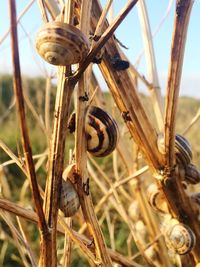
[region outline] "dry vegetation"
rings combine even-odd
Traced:
[[[12,76],[5,75],[0,78],[1,89],[0,110],[0,150],[0,266],[38,266],[42,267],[95,266],[113,267],[128,266],[167,266],[199,266],[200,262],[199,195],[200,174],[198,170],[200,149],[198,137],[199,119],[199,101],[188,97],[179,98],[179,88],[186,35],[192,2],[180,0],[176,3],[171,59],[166,95],[165,99],[161,96],[154,59],[153,48],[145,1],[139,0],[140,19],[144,26],[144,32],[151,76],[148,80],[129,63],[113,34],[116,29],[138,1],[130,0],[118,16],[109,24],[105,18],[113,1],[108,1],[103,13],[98,1],[67,1],[41,0],[37,2],[44,22],[55,20],[71,24],[76,23],[79,29],[88,37],[90,32],[94,33],[89,52],[78,65],[57,66],[57,82],[55,86],[54,77],[29,79],[21,77],[17,41],[17,26],[14,0],[10,0],[11,33],[13,62],[13,87]],[[118,124],[120,136],[116,149],[110,154],[102,157],[95,157],[87,151],[89,142],[88,133],[88,116],[90,106],[98,106],[113,116]],[[74,215],[66,218],[59,209],[63,185],[62,177],[74,185],[68,194],[75,193],[81,207]],[[98,65],[108,86],[109,92],[102,92],[92,68],[94,58]],[[69,116],[75,110],[76,114],[75,133],[70,135],[68,127]],[[138,79],[149,89],[149,97],[138,92]],[[191,143],[193,158],[193,173],[188,177],[187,172],[190,161],[190,147],[187,140]],[[106,125],[115,141],[116,134],[110,124]],[[174,141],[177,133],[186,137],[181,142]],[[104,139],[110,147],[113,141],[104,134]],[[157,142],[163,134],[162,145]],[[100,116],[97,111],[95,119]],[[162,109],[164,101],[166,108]],[[69,208],[73,209],[71,202]]]

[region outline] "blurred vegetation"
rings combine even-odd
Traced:
[[[16,114],[16,108],[12,101],[14,101],[12,83],[12,77],[9,75],[2,75],[0,79],[0,139],[18,156],[22,155],[20,132],[18,120]],[[20,203],[22,201],[24,207],[30,207],[32,203],[31,195],[29,189],[24,196],[20,195],[21,190],[24,185],[25,179],[24,175],[15,164],[11,164],[4,168],[7,182],[11,192],[10,200]],[[23,77],[23,90],[30,100],[42,123],[44,123],[44,114],[45,92],[46,81],[42,78],[31,78]],[[200,106],[200,100],[188,97],[180,97],[179,101],[177,122],[176,129],[176,133],[182,133],[195,115]],[[19,267],[23,266],[18,251],[13,242],[12,235],[8,227],[4,221],[0,219],[0,228],[6,235],[0,234],[0,248],[2,248],[4,243],[8,241],[8,246],[6,250],[3,265],[5,267],[9,267],[14,266]],[[44,132],[41,128],[38,121],[36,121],[29,107],[26,104],[26,109],[32,148],[34,154],[43,153],[47,146],[47,140]],[[129,231],[126,224],[116,218],[115,229],[116,250],[127,256],[127,242]],[[193,159],[194,163],[200,166],[200,150],[199,133],[200,119],[191,130],[187,133],[186,137],[192,145],[194,158]],[[30,223],[24,221],[25,227],[29,235],[31,246],[36,254],[39,254],[38,247],[39,247],[38,232],[36,226]],[[79,254],[81,252],[75,249],[72,256],[72,266],[88,266],[87,260],[81,254],[81,261]],[[111,179],[113,176],[111,157],[96,159],[98,163],[102,165],[105,171],[109,170]],[[151,114],[151,120],[155,122],[155,120],[148,96],[140,95],[147,114]],[[44,187],[46,174],[46,161],[37,172],[38,182]],[[92,194],[96,204],[97,198],[101,196],[100,190],[95,189],[94,182],[91,180]],[[102,223],[102,228],[107,243],[110,247],[110,241],[108,228],[106,223]],[[52,117],[56,90],[52,85],[51,92],[51,99],[50,108]],[[10,160],[6,153],[0,150],[0,164]],[[67,136],[67,152],[73,145],[73,136]],[[105,98],[108,103],[112,103],[108,92],[104,92]],[[134,244],[131,250],[136,251]],[[68,158],[68,154],[66,154],[66,162]],[[63,239],[61,239],[61,244],[63,243]]]

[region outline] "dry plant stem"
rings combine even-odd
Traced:
[[[54,115],[54,122],[50,150],[49,158],[48,162],[49,166],[46,188],[45,193],[45,199],[44,204],[46,220],[47,220],[48,226],[51,230],[48,237],[48,245],[46,248],[48,253],[42,256],[43,260],[47,260],[46,265],[44,261],[44,266],[50,266],[54,267],[57,263],[56,248],[56,229],[57,225],[58,205],[61,187],[61,180],[63,167],[65,142],[67,122],[69,113],[70,101],[73,90],[74,85],[71,84],[66,77],[66,67],[60,67],[59,78]]]
[[[60,224],[63,228],[62,229],[59,225],[58,229],[59,233],[64,234],[66,230],[70,236],[75,243],[79,245],[83,252],[84,253],[89,257],[89,253],[90,253],[91,260],[95,260],[93,253],[91,252],[87,252],[88,248],[92,249],[91,242],[93,242],[84,236],[77,233],[68,227],[62,217],[62,221],[59,217]],[[8,211],[25,219],[37,224],[38,222],[36,213],[34,211],[23,208],[8,200],[2,199],[0,197],[0,209]],[[140,267],[142,266],[138,264],[133,261],[128,259],[120,254],[111,250],[112,249],[107,249],[108,252],[112,259],[116,262],[123,264],[128,267]],[[62,230],[64,229],[65,231]]]
[[[70,267],[71,253],[72,245],[72,241],[69,236],[68,232],[65,232],[64,247],[63,260],[62,267]],[[69,227],[70,229],[72,226],[72,220],[71,218],[67,218],[66,221],[66,223]]]
[[[38,0],[38,4],[40,9],[41,15],[44,23],[48,22],[48,18],[44,3],[44,0]]]
[[[94,34],[94,38],[97,38],[98,39],[102,33],[102,31],[103,25],[106,19],[106,16],[113,2],[113,0],[108,0],[106,5],[97,24],[96,29]],[[93,45],[92,46],[93,48]]]
[[[95,255],[97,260],[102,266],[111,267],[112,263],[110,258],[106,250],[105,242],[95,214],[91,198],[90,192],[85,192],[83,186],[83,185],[87,185],[88,181],[87,164],[87,148],[85,132],[85,119],[87,103],[81,100],[81,96],[84,96],[87,92],[86,75],[84,74],[79,81],[79,85],[77,93],[77,108],[75,142],[75,151],[76,173],[80,176],[80,180],[77,187],[84,218],[87,225],[88,229],[94,240],[95,248]],[[87,34],[89,29],[89,18],[91,3],[90,1],[83,1],[82,4],[81,11],[80,28],[83,33]],[[96,262],[93,263],[96,265]]]
[[[164,122],[165,126],[165,132],[164,130],[165,140],[165,150],[166,154],[165,158],[165,162],[168,167],[173,167],[175,163],[174,148],[175,130],[176,116],[178,101],[180,84],[182,69],[184,54],[185,45],[190,15],[191,9],[193,4],[193,0],[187,0],[189,1],[181,0],[177,0],[176,7],[176,13],[175,17],[173,37],[171,51],[171,57],[168,76],[167,93],[166,99],[165,114]]]
[[[178,219],[180,221],[186,224],[191,227],[194,232],[196,236],[196,245],[192,252],[194,257],[196,261],[200,261],[200,232],[198,219],[196,218],[194,209],[191,204],[189,199],[184,190],[179,177],[177,175],[173,169],[175,163],[174,148],[175,126],[179,91],[182,68],[184,50],[189,19],[190,13],[192,6],[193,2],[192,0],[188,1],[178,0],[176,6],[176,14],[175,19],[171,53],[171,62],[169,70],[166,105],[165,114],[165,137],[166,155],[165,159],[166,165],[170,172],[169,173],[162,182],[163,190],[166,196],[168,202],[173,213]]]
[[[195,124],[199,119],[200,117],[200,108],[199,108],[196,114],[193,118],[190,123],[187,127],[183,132],[182,135],[186,135],[188,132]]]
[[[49,229],[51,229],[48,234],[47,239],[48,243],[41,243],[44,251],[41,255],[40,262],[40,266],[51,267],[57,267],[57,246],[56,242],[57,236],[57,229],[58,207],[61,189],[61,181],[63,168],[65,143],[67,128],[67,124],[69,113],[71,96],[75,85],[67,78],[71,71],[69,66],[67,67],[59,67],[58,76],[58,83],[57,90],[54,113],[53,131],[52,133],[48,163],[48,171],[44,202],[45,215]],[[74,12],[69,12],[68,17],[64,15],[64,22],[70,23],[73,18],[70,15]],[[74,7],[70,1],[71,4],[70,9]]]
[[[31,0],[23,10],[17,18],[17,23],[19,23],[21,19],[26,13],[35,1],[36,0]],[[2,44],[9,34],[10,30],[10,27],[5,33],[1,39],[0,40],[0,45]]]
[[[12,57],[14,70],[13,79],[14,89],[16,97],[17,111],[19,116],[22,138],[22,142],[25,159],[26,164],[26,168],[31,185],[32,192],[39,224],[40,231],[43,238],[48,231],[48,230],[44,215],[38,186],[36,176],[34,165],[32,157],[32,152],[29,139],[28,131],[26,123],[24,104],[24,99],[23,97],[22,86],[19,57],[18,42],[17,32],[16,13],[16,8],[14,0],[10,0],[9,3],[10,10],[11,26],[11,35],[12,53]]]
[[[46,80],[45,97],[45,125],[48,137],[50,137],[51,128],[50,121],[50,100],[51,84],[51,78],[49,77],[47,77]]]
[[[102,35],[101,37],[96,43],[93,48],[90,52],[86,58],[80,66],[73,76],[73,78],[76,82],[77,81],[88,66],[96,55],[105,44],[112,35],[117,28],[120,24],[125,18],[126,16],[131,10],[134,7],[138,0],[130,0],[127,5],[120,13],[113,22],[106,30]],[[97,20],[94,27],[95,28],[98,22],[97,22],[100,17],[100,13],[97,19],[96,17]],[[95,3],[94,1],[92,7],[94,8]]]
[[[152,39],[151,29],[150,26],[145,0],[140,0],[137,5],[139,14],[140,24],[141,24],[144,47],[146,58],[148,74],[148,78],[152,84],[152,85],[149,89],[151,96],[153,104],[154,111],[157,121],[158,127],[160,132],[163,132],[164,126],[163,120],[164,112],[163,106],[160,87],[159,85],[157,69]]]
[[[100,68],[105,79],[116,103],[118,107],[123,114],[128,114],[131,121],[126,121],[127,126],[129,129],[134,139],[140,146],[149,164],[153,170],[160,169],[163,163],[163,156],[159,152],[157,148],[157,134],[155,130],[150,123],[148,118],[143,108],[136,91],[132,83],[129,75],[127,71],[117,71],[113,69],[110,59],[119,53],[113,37],[106,43],[106,52],[102,61]],[[97,1],[94,1],[93,8],[92,24],[92,28],[94,28],[101,13],[101,9]],[[104,27],[104,31],[108,27],[108,23],[105,23]],[[151,136],[151,139],[148,137]]]
[[[60,11],[58,7],[57,2],[54,0],[44,0],[46,6],[53,19],[54,19],[59,15]]]

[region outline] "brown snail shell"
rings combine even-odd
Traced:
[[[61,192],[60,205],[59,207],[62,212],[63,212],[65,217],[70,217],[74,215],[78,210],[80,206],[80,203],[78,195],[73,185],[70,180],[64,181],[66,180],[62,179],[62,185]]]
[[[112,152],[116,147],[119,137],[119,132],[117,124],[115,120],[106,112],[100,108],[95,106],[91,106],[89,109],[88,115],[87,115],[85,128],[87,139],[87,149],[93,156],[100,157],[106,156]]]
[[[88,41],[84,35],[79,29],[72,25],[65,23],[56,21],[52,21],[47,23],[41,28],[37,34],[36,39],[36,48],[41,57],[50,64],[63,66],[78,63],[82,61],[86,56],[88,52],[89,48]]]
[[[187,165],[187,166],[185,170],[185,181],[190,184],[196,184],[200,182],[200,172],[196,166],[192,164],[191,164]]]
[[[180,255],[183,255],[189,253],[194,247],[196,243],[196,237],[195,235],[189,226],[186,225],[181,223],[171,223],[173,224],[167,227],[167,231],[165,233],[165,238],[166,244],[168,247],[170,249],[174,251]]]
[[[162,213],[160,214],[165,214],[169,213],[169,211],[167,203],[165,200],[165,197],[163,193],[158,187],[156,184],[151,184],[147,189],[147,195],[148,201],[151,207],[157,212]]]
[[[71,164],[73,165],[70,165],[64,170],[63,174],[61,192],[59,207],[62,212],[63,212],[65,217],[70,217],[74,215],[78,210],[80,206],[79,196],[78,195],[73,184],[70,179],[73,179],[73,175],[75,168],[75,164]]]
[[[183,165],[185,168],[191,162],[192,158],[192,149],[190,144],[186,138],[179,134],[176,134],[175,137],[175,152],[177,161]],[[157,142],[158,150],[163,154],[165,153],[164,138],[163,134],[159,134],[158,137]]]

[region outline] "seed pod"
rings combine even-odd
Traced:
[[[185,181],[190,184],[196,184],[200,182],[200,172],[196,166],[192,164],[191,164],[187,165],[187,166],[185,170]]]
[[[51,64],[56,65],[64,66],[81,62],[86,56],[88,52],[89,48],[88,41],[84,35],[79,29],[72,25],[65,23],[56,21],[52,21],[45,24],[39,31],[36,37],[36,47],[37,51],[44,60]]]
[[[186,225],[181,223],[175,223],[177,224],[172,223],[172,224],[168,226],[166,231],[165,234],[165,238],[166,244],[168,247],[170,249],[181,255],[183,255],[189,253],[194,247],[196,243],[196,237],[195,235],[189,226]]]

